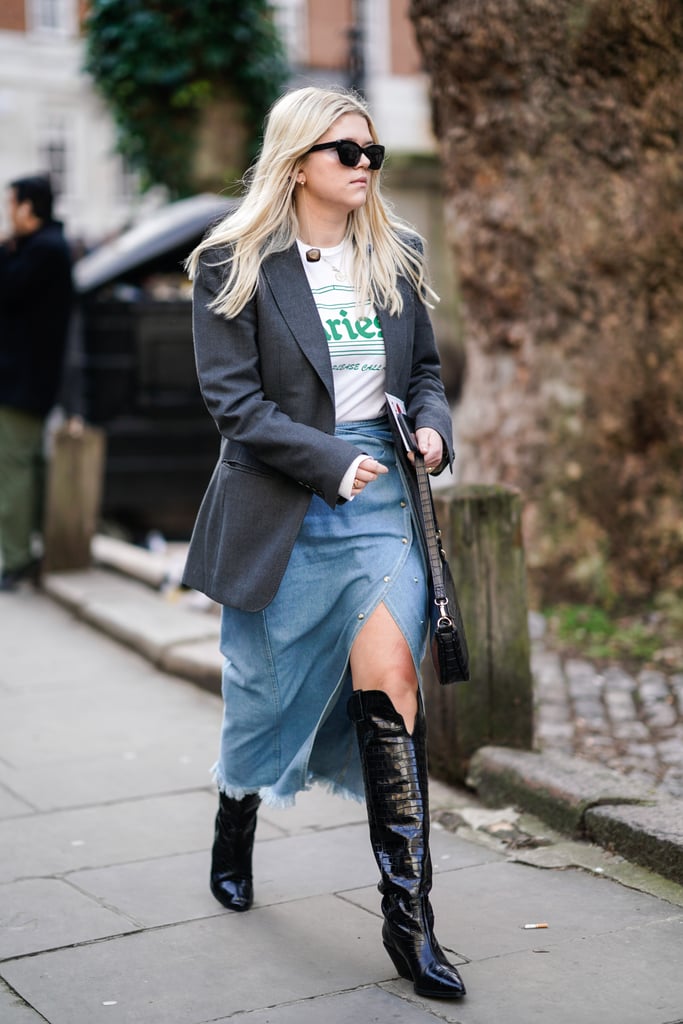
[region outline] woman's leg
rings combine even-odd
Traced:
[[[417,700],[418,684],[411,652],[401,631],[384,604],[380,603],[361,630],[352,647],[350,658],[353,690],[382,690],[387,694],[397,712],[403,717],[407,731],[412,733],[417,712]]]
[[[455,967],[447,960],[433,933],[433,913],[429,899],[432,877],[429,843],[429,820],[425,718],[410,651],[403,636],[384,606],[380,606],[360,633],[352,649],[351,662],[354,690],[347,709],[356,729],[363,772],[372,848],[379,868],[384,920],[382,935],[386,949],[401,977],[412,980],[417,994],[435,998],[457,998],[465,995],[465,987]]]

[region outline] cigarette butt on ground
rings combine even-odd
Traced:
[[[524,925],[523,927],[525,930],[544,929],[548,929],[548,924],[544,922],[539,923],[529,923]]]

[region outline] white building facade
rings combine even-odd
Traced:
[[[24,175],[50,172],[58,193],[57,216],[64,220],[70,237],[90,246],[114,234],[163,200],[163,190],[140,198],[136,180],[117,153],[114,124],[91,79],[83,72],[84,46],[80,26],[87,4],[75,0],[3,0],[0,14],[0,186]],[[362,82],[384,144],[393,153],[431,153],[436,149],[430,128],[426,78],[421,72],[408,11],[408,0],[275,0],[275,17],[284,37],[294,73],[293,84],[307,82],[349,84],[353,77],[349,67],[353,41],[361,54]],[[4,208],[0,214],[0,234],[8,228]]]

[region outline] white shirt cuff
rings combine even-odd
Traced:
[[[362,454],[355,459],[345,473],[338,487],[338,493],[340,497],[348,500],[352,500],[354,496],[353,491],[353,484],[357,470],[360,464],[368,458],[368,455]]]

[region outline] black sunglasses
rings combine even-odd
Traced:
[[[378,144],[373,144],[363,147],[351,140],[339,140],[315,145],[309,149],[305,155],[314,152],[327,149],[336,149],[341,164],[348,167],[357,167],[363,153],[368,158],[370,170],[379,170],[383,163],[385,152],[385,147]]]

